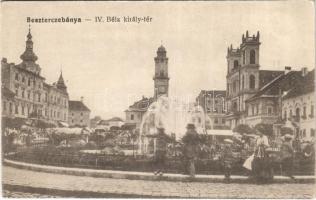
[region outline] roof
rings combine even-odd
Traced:
[[[97,122],[97,125],[109,125],[109,122],[122,122],[124,121],[120,118],[118,117],[115,117],[111,118],[107,120],[101,120]]]
[[[286,91],[290,90],[293,86],[299,83],[302,79],[302,75],[300,71],[291,71],[285,74],[282,74],[275,78],[271,81],[262,87],[261,88],[254,96],[247,100],[245,101],[251,101],[257,98],[264,97],[278,97],[280,94],[280,92]]]
[[[233,134],[234,134],[232,130],[222,130],[211,129],[207,130],[207,135],[211,135],[224,136],[233,136]]]
[[[208,95],[209,97],[213,97],[214,94],[214,97],[221,96],[225,97],[226,95],[226,90],[201,90],[201,91],[199,95],[199,96],[202,95]]]
[[[267,84],[277,77],[282,74],[284,74],[284,71],[280,71],[268,70],[259,70],[259,88],[260,88]]]
[[[291,89],[288,92],[284,97],[283,95],[283,99],[287,99],[292,98],[306,94],[313,92],[315,89],[315,69],[313,69],[313,70],[306,74],[307,75],[303,77],[303,80],[296,85]]]
[[[15,93],[11,91],[11,90],[6,87],[2,86],[1,91],[2,96],[5,97],[10,98],[14,98],[15,94]]]
[[[81,101],[69,101],[69,110],[80,111],[90,111],[90,109]]]
[[[147,111],[148,107],[154,102],[154,98],[149,98],[143,97],[141,100],[134,102],[134,104],[130,106],[129,107],[126,111]]]

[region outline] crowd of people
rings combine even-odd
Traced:
[[[249,177],[259,182],[266,182],[273,179],[274,172],[273,169],[273,162],[277,159],[281,165],[282,174],[294,179],[293,174],[294,156],[295,150],[293,147],[293,136],[288,134],[284,135],[281,139],[281,143],[278,148],[275,148],[277,142],[269,140],[267,136],[263,134],[262,130],[256,128],[256,137],[251,140],[240,140],[240,144],[232,139],[225,139],[220,143],[216,141],[215,143],[211,144],[208,153],[213,155],[209,156],[214,158],[214,154],[218,154],[220,163],[221,163],[225,180],[230,181],[232,170],[236,162],[240,158],[241,152],[247,151],[247,157],[243,163],[243,167],[249,171]],[[187,130],[184,136],[181,140],[182,160],[184,168],[183,173],[188,175],[193,179],[195,176],[195,168],[196,162],[204,148],[205,143],[201,142],[201,138],[195,129],[194,124],[187,124]],[[155,175],[163,175],[163,173],[167,155],[167,145],[168,141],[165,136],[164,129],[159,127],[158,131],[158,135],[156,142],[157,149],[155,153]],[[237,150],[239,153],[235,154]]]

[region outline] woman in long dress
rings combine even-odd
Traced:
[[[253,175],[256,181],[259,182],[267,182],[267,181],[272,179],[273,177],[271,169],[272,166],[270,162],[269,156],[266,150],[269,146],[268,139],[260,130],[256,130],[259,136],[257,139],[254,154],[254,158],[252,164]]]

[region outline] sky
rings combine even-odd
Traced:
[[[242,34],[248,30],[251,35],[260,30],[260,68],[270,70],[283,70],[285,66],[290,66],[295,70],[299,70],[303,67],[314,68],[315,64],[314,15],[314,6],[312,1],[276,1],[208,2],[83,2],[2,2],[1,27],[1,57],[7,58],[8,62],[21,63],[20,56],[24,52],[26,36],[28,29],[27,17],[75,17],[88,18],[93,20],[75,24],[49,23],[31,23],[31,31],[33,36],[34,50],[38,57],[37,62],[42,69],[41,74],[46,78],[46,82],[51,83],[57,81],[61,70],[66,83],[71,100],[79,100],[82,95],[85,103],[91,110],[91,118],[98,115],[106,119],[115,116],[125,118],[124,110],[135,101],[139,100],[143,96],[149,97],[153,96],[154,91],[153,87],[154,59],[158,47],[162,44],[166,48],[169,59],[169,96],[194,100],[201,90],[226,89],[226,82],[227,64],[226,59],[227,47],[232,43],[234,48],[240,45]],[[152,23],[94,23],[95,16],[139,16],[152,16]]]

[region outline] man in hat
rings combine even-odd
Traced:
[[[232,166],[234,159],[232,149],[232,145],[233,141],[229,139],[225,139],[224,141],[224,145],[223,149],[221,153],[221,157],[222,165],[224,170],[225,180],[229,182],[231,174]]]
[[[287,133],[284,137],[284,141],[283,142],[280,150],[281,156],[281,162],[282,170],[285,171],[286,175],[293,179],[294,179],[293,174],[292,176],[293,162],[293,154],[294,152],[292,144],[292,136],[288,134]]]
[[[171,139],[165,134],[164,129],[165,128],[157,128],[158,134],[157,132],[156,142],[155,161],[156,170],[153,174],[162,176],[164,171],[165,164],[167,151],[167,144]]]
[[[197,158],[198,154],[198,150],[200,142],[200,139],[198,133],[196,132],[194,124],[188,124],[186,128],[188,128],[187,129],[186,133],[182,139],[183,145],[184,172],[185,174],[189,174],[191,178],[194,178],[195,176],[195,161]]]

